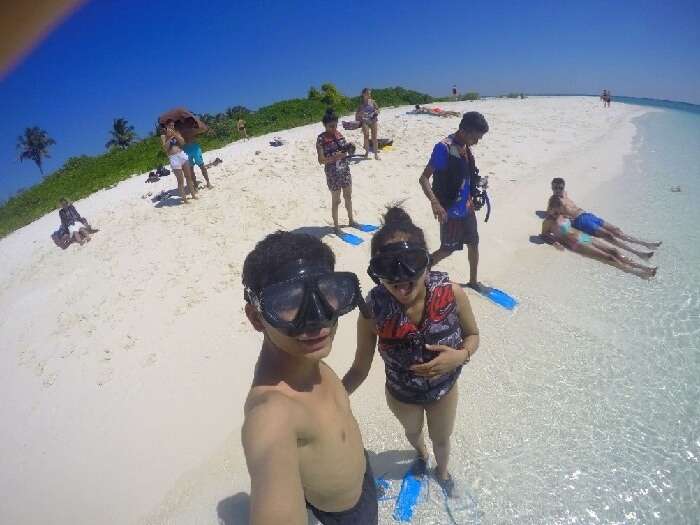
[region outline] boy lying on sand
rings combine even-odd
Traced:
[[[281,232],[266,236],[246,258],[243,270],[243,281],[246,303],[245,312],[253,328],[264,335],[252,385],[246,402],[242,439],[251,481],[251,525],[307,525],[307,506],[322,524],[353,525],[377,524],[377,500],[375,482],[363,445],[358,425],[351,411],[347,392],[338,377],[322,360],[330,353],[339,317],[360,306],[365,310],[357,277],[349,272],[334,272],[335,258],[330,248],[313,236]]]

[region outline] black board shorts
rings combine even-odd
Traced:
[[[306,505],[312,512],[318,521],[323,525],[376,525],[378,522],[378,508],[376,487],[374,478],[367,453],[365,450],[366,468],[363,480],[362,491],[358,501],[353,507],[345,511],[337,512],[328,512],[318,509],[307,502]]]
[[[474,210],[470,210],[466,217],[462,218],[448,218],[448,220],[440,225],[440,233],[441,249],[449,252],[462,250],[464,245],[478,245],[479,239],[476,215]]]

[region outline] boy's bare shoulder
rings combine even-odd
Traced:
[[[244,421],[242,431],[242,435],[244,447],[252,439],[260,445],[266,443],[271,445],[280,440],[286,441],[290,438],[294,440],[301,422],[302,412],[298,402],[277,389],[269,387],[252,387],[244,406]]]

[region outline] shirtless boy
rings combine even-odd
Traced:
[[[307,525],[307,506],[323,525],[377,524],[377,500],[374,479],[363,445],[358,425],[351,411],[347,393],[338,377],[322,360],[329,355],[337,328],[338,318],[358,306],[364,307],[357,277],[350,272],[334,272],[335,258],[331,249],[314,236],[281,232],[266,236],[246,258],[243,270],[243,282],[246,302],[245,311],[252,326],[264,337],[251,388],[246,402],[242,439],[251,480],[251,525]]]
[[[565,188],[565,179],[556,177],[551,182],[552,194],[561,200],[564,214],[570,218],[573,227],[587,234],[601,238],[627,251],[645,259],[651,258],[654,252],[642,252],[635,249],[624,242],[625,241],[640,245],[650,249],[658,248],[662,242],[650,242],[641,240],[624,233],[620,228],[603,220],[595,215],[580,208],[569,198]]]

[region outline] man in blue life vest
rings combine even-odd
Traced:
[[[431,204],[434,216],[439,221],[441,247],[431,255],[433,266],[456,250],[463,250],[463,245],[467,244],[470,275],[468,285],[476,290],[481,292],[481,286],[477,278],[479,256],[478,247],[479,240],[476,217],[472,198],[472,194],[479,182],[478,170],[471,150],[489,129],[488,123],[482,114],[477,112],[468,112],[463,115],[458,130],[435,145],[430,159],[419,180],[420,185]]]

